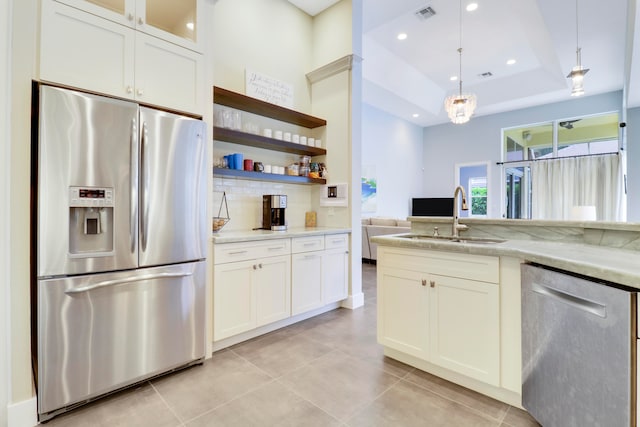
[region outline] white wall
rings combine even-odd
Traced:
[[[410,215],[410,202],[412,197],[422,197],[426,195],[423,189],[424,178],[423,165],[423,128],[389,114],[367,104],[362,105],[362,173],[366,175],[368,167],[373,166],[377,180],[377,210],[373,212],[361,212],[362,217],[377,216],[386,216],[400,218],[405,218]]]
[[[627,110],[627,165],[628,169],[627,176],[627,190],[628,194],[627,207],[627,221],[632,222],[640,222],[640,107]]]
[[[492,115],[471,118],[470,122],[459,126],[450,123],[424,128],[424,197],[453,197],[455,177],[454,164],[459,163],[470,163],[488,161],[491,166],[491,182],[488,189],[490,207],[489,211],[495,216],[501,216],[500,205],[501,169],[496,163],[501,161],[501,129],[534,123],[610,111],[620,111],[622,104],[622,91],[600,94],[541,106]]]
[[[214,81],[217,86],[245,94],[245,68],[265,74],[294,86],[294,110],[310,113],[310,93],[305,76],[312,68],[312,18],[285,0],[218,0],[214,6],[213,33],[215,42]]]
[[[22,403],[31,401],[34,395],[31,366],[30,313],[30,158],[31,81],[35,76],[36,41],[38,18],[38,0],[11,0],[12,7],[11,62],[11,98],[10,138],[11,142],[10,195],[4,202],[10,206],[10,248],[11,338],[10,346],[11,356],[11,403],[20,407]],[[34,412],[28,415],[36,416]]]
[[[213,28],[213,37],[217,42],[214,49],[214,85],[245,94],[245,68],[268,75],[279,80],[292,84],[294,88],[294,109],[311,115],[311,94],[305,74],[311,69],[313,19],[286,0],[218,0],[214,7]],[[262,194],[285,194],[289,197],[286,217],[290,227],[304,226],[304,213],[311,209],[311,198],[308,186],[243,180],[232,178],[214,178],[213,206],[214,214],[218,211],[222,197],[222,192],[226,190],[231,220],[225,227],[223,231],[244,230],[262,226]],[[236,152],[243,153],[244,157],[267,164],[285,166],[299,160],[298,156],[245,147],[233,144],[214,142],[214,157]],[[250,119],[245,115],[243,119],[259,123],[261,130],[266,127],[281,129],[316,137],[323,137],[311,131],[293,127],[285,123],[254,117]]]
[[[9,234],[10,212],[9,203],[1,203],[0,208],[0,427],[8,426],[7,415],[7,406],[9,401],[10,387],[9,375],[10,369],[9,348],[10,303],[9,285],[10,281],[9,264],[10,245]],[[0,136],[0,200],[8,200],[10,195],[10,136],[9,127],[10,119],[9,115],[10,107],[10,73],[9,62],[3,61],[0,70]],[[1,2],[0,7],[0,46],[0,58],[10,58],[11,6],[11,2]]]

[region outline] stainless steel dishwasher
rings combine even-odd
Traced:
[[[521,268],[522,280],[522,317],[523,405],[536,420],[545,427],[596,426],[610,427],[623,426],[635,426],[636,366],[636,294],[634,290],[537,265],[523,264]]]

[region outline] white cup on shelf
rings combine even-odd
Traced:
[[[300,142],[300,135],[296,134],[293,134],[292,137],[292,142],[297,143],[299,144]]]
[[[272,130],[268,128],[265,128],[263,131],[263,136],[270,138],[272,137]]]
[[[316,139],[315,142],[315,147],[317,148],[321,148],[322,146],[322,141],[320,139]]]
[[[272,166],[268,164],[265,164],[264,167],[264,173],[272,173]]]
[[[276,130],[274,134],[274,138],[278,140],[282,140],[283,138],[283,132],[280,130]]]
[[[292,140],[292,136],[290,132],[284,132],[283,136],[283,140],[287,142],[291,142]]]
[[[307,145],[313,147],[315,146],[315,138],[311,138],[310,136],[307,141]]]
[[[305,136],[300,136],[300,144],[305,145],[307,145],[307,137]]]

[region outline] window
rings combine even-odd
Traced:
[[[469,187],[471,195],[470,216],[479,217],[477,216],[486,217],[487,215],[487,181],[486,177],[477,177],[469,179],[468,187]]]
[[[531,165],[538,160],[579,157],[619,152],[618,125],[618,112],[597,115],[578,117],[503,129],[502,149],[503,155],[503,187],[502,210],[504,218],[532,218],[532,200],[536,200],[533,194]]]

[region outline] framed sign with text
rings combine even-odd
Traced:
[[[245,86],[246,95],[252,97],[280,106],[288,108],[293,108],[294,92],[292,84],[279,80],[258,72],[246,69],[245,76],[246,81]]]

